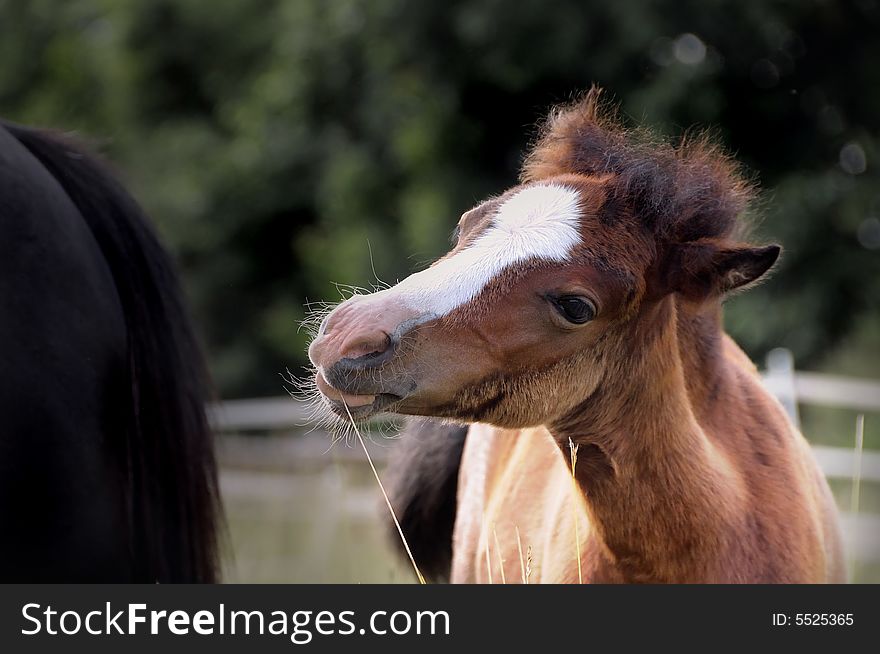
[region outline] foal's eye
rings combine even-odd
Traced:
[[[562,296],[555,299],[555,303],[556,307],[562,316],[568,321],[575,324],[583,324],[591,320],[595,317],[596,311],[594,304],[588,299],[578,296]]]

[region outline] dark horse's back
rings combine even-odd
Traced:
[[[188,318],[173,265],[136,203],[96,159],[58,135],[0,122],[0,581],[213,582],[216,574],[216,525],[218,504],[212,440],[204,412],[208,384],[200,351]]]

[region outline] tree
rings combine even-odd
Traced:
[[[879,352],[875,326],[880,322],[880,202],[877,161],[880,106],[880,43],[874,37],[880,22],[877,3],[672,1],[580,0],[369,2],[182,0],[129,3],[107,0],[42,1],[0,0],[0,110],[15,120],[80,130],[104,145],[177,254],[206,339],[220,391],[226,395],[279,392],[277,372],[303,364],[306,336],[295,330],[306,300],[339,299],[334,282],[363,285],[404,276],[446,249],[446,236],[462,211],[484,197],[514,184],[522,155],[546,109],[596,82],[608,89],[634,123],[646,123],[673,137],[692,125],[707,127],[752,170],[764,190],[758,234],[785,244],[785,256],[772,281],[728,303],[728,326],[753,357],[780,344],[794,349],[799,366],[831,366],[831,354],[850,338],[849,351]],[[863,366],[864,357],[850,357],[848,365]]]

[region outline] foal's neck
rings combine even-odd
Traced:
[[[700,404],[724,376],[720,326],[717,309],[698,313],[679,307],[671,297],[650,308],[626,340],[617,360],[626,362],[587,399],[577,411],[549,427],[568,460],[569,440],[578,446],[576,476],[592,520],[620,572],[629,581],[684,581],[712,577],[703,553],[716,551],[737,503],[737,479],[722,452],[718,450],[699,425]]]

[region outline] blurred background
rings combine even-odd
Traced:
[[[880,300],[880,3],[875,0],[726,1],[718,0],[418,0],[148,0],[0,0],[0,114],[15,121],[75,131],[97,143],[157,224],[166,243],[177,256],[221,399],[270,398],[285,394],[280,373],[303,371],[307,334],[297,329],[307,300],[340,300],[337,283],[363,286],[404,277],[447,249],[449,232],[464,209],[514,184],[523,154],[548,108],[597,83],[616,99],[629,120],[673,136],[692,126],[706,127],[745,164],[763,190],[756,212],[758,238],[783,242],[786,252],[771,281],[727,303],[727,329],[763,369],[768,353],[776,349],[775,389],[787,397],[809,440],[828,453],[822,461],[846,517],[855,580],[880,582]],[[223,488],[229,515],[226,578],[230,581],[413,581],[410,571],[391,555],[374,481],[359,446],[329,448],[328,436],[297,427],[302,413],[291,399],[236,402],[218,408]],[[381,465],[391,441],[377,435],[368,446]],[[864,457],[855,456],[858,414],[864,414]]]

